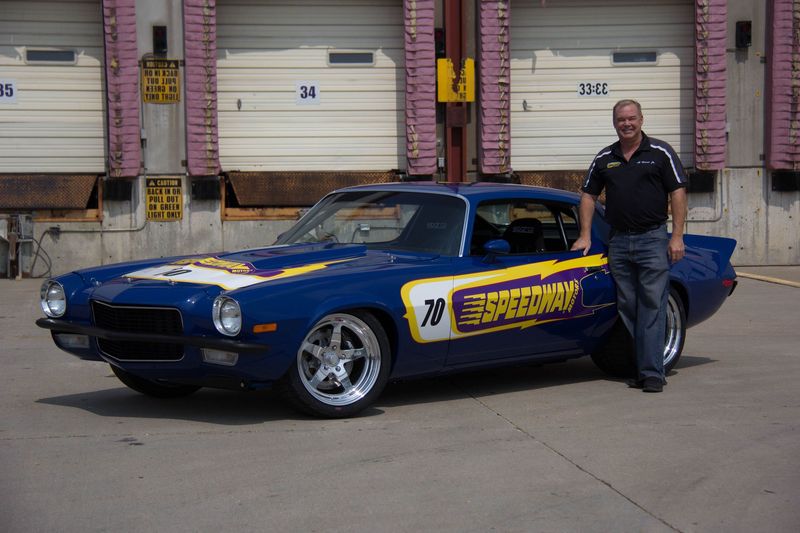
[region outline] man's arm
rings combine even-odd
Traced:
[[[582,191],[579,208],[580,228],[580,233],[579,238],[572,244],[571,251],[577,251],[582,250],[584,256],[588,254],[589,249],[591,245],[591,229],[597,195],[592,195]]]
[[[671,206],[673,227],[672,232],[672,236],[669,242],[668,249],[670,259],[673,263],[682,259],[685,254],[685,247],[683,239],[684,230],[687,213],[687,199],[686,190],[683,186],[670,193]]]

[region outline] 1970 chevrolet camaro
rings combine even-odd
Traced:
[[[80,270],[46,281],[40,291],[44,315],[36,324],[51,331],[56,346],[80,358],[107,362],[122,382],[138,392],[161,398],[185,396],[205,386],[248,390],[276,386],[292,404],[306,412],[325,417],[350,417],[373,403],[390,380],[517,363],[560,361],[589,354],[601,369],[615,376],[631,375],[635,368],[628,333],[617,319],[614,282],[609,273],[606,254],[609,228],[599,203],[593,219],[592,250],[585,256],[569,249],[579,232],[576,193],[506,184],[399,183],[351,187],[328,194],[272,246],[236,252],[154,259]],[[686,257],[672,266],[664,360],[667,371],[676,366],[684,344],[686,328],[709,318],[734,290],[736,275],[729,261],[736,242],[725,238],[685,235]]]

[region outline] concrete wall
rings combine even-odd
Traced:
[[[781,265],[800,264],[800,192],[781,192],[771,191],[771,175],[758,167],[739,169],[726,169],[719,174],[715,193],[689,194],[689,215],[686,232],[707,235],[716,235],[734,238],[739,242],[732,261],[737,265]]]
[[[273,243],[277,237],[291,226],[292,221],[247,221],[225,222],[221,220],[218,200],[192,200],[187,178],[183,178],[184,218],[174,222],[155,222],[146,220],[144,200],[144,176],[135,182],[132,202],[105,202],[103,223],[62,223],[60,235],[47,234],[43,239],[43,246],[52,258],[54,275],[93,265],[108,264],[145,258],[227,251],[265,246]],[[34,228],[36,236],[54,223],[43,223]],[[34,275],[40,274],[42,269],[37,265]]]

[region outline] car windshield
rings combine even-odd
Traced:
[[[291,229],[277,240],[277,244],[290,244],[323,242],[364,244],[371,249],[417,252],[451,256],[457,256],[460,250],[465,217],[466,204],[462,199],[446,195],[390,191],[348,191],[328,196],[318,204]]]

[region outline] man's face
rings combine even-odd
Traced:
[[[620,141],[631,140],[635,140],[639,138],[641,134],[641,130],[643,122],[643,117],[640,113],[636,105],[630,104],[628,105],[620,106],[616,111],[614,118],[614,125]]]

